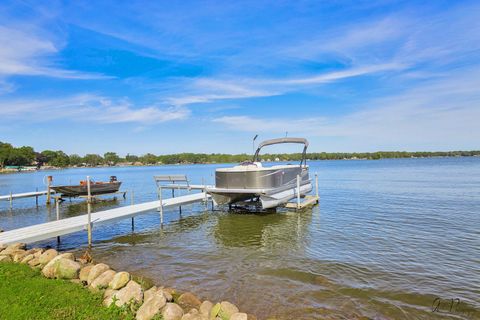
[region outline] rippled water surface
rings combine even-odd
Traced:
[[[243,310],[263,318],[274,315],[279,319],[307,319],[367,317],[381,319],[472,319],[480,317],[480,158],[443,158],[364,161],[331,161],[309,162],[311,172],[319,172],[321,205],[305,212],[281,210],[274,214],[213,211],[201,204],[184,207],[181,216],[177,210],[168,211],[165,226],[160,227],[158,213],[154,211],[136,218],[133,232],[130,219],[94,229],[94,257],[111,265],[152,279],[155,283],[193,292],[202,298],[214,301],[223,299],[232,301]],[[0,175],[0,194],[30,191],[43,188],[43,176],[53,174],[55,183],[76,183],[88,174],[99,180],[106,180],[111,175],[117,175],[125,190],[134,190],[135,203],[156,199],[153,174],[186,173],[194,183],[213,182],[212,174],[217,165],[77,169],[58,171]],[[8,203],[0,203],[0,228],[6,230],[56,219],[55,210],[44,205],[41,197],[41,205],[36,209],[34,199],[15,200],[11,210]],[[86,234],[82,232],[62,237],[60,249],[85,250]],[[61,217],[67,217],[85,213],[87,208],[83,202],[76,200],[61,203]],[[101,202],[94,206],[97,211],[130,203],[130,193],[127,198]],[[56,240],[40,243],[57,247]]]

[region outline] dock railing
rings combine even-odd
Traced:
[[[162,189],[172,189],[172,198],[175,198],[175,189],[179,190],[182,189],[186,189],[190,192],[190,185],[187,176],[178,174],[179,175],[155,175],[154,180],[157,186],[157,193],[159,201],[159,208],[161,223],[163,226],[163,208],[162,193]],[[182,209],[179,205],[179,211],[181,215]]]

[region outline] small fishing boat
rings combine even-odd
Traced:
[[[113,193],[118,192],[119,189],[122,182],[118,181],[116,176],[111,176],[110,181],[106,182],[97,182],[90,180],[90,192],[92,196],[97,195]],[[87,196],[88,194],[87,181],[83,180],[77,185],[51,186],[51,189],[58,193],[63,197],[72,197]]]
[[[215,187],[207,188],[207,193],[211,195],[215,204],[232,204],[242,202],[248,204],[254,204],[260,202],[262,209],[275,208],[286,203],[298,195],[303,196],[312,191],[312,185],[309,176],[309,168],[306,162],[306,152],[308,145],[308,141],[303,138],[280,138],[265,141],[259,144],[252,161],[247,161],[233,167],[216,169],[215,174]],[[266,146],[286,143],[295,143],[304,145],[302,154],[302,158],[299,164],[276,165],[268,167],[264,167],[260,159],[259,153],[262,148]],[[297,177],[299,177],[299,182],[300,188],[297,187]]]

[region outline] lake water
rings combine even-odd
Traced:
[[[159,216],[156,211],[137,217],[132,232],[130,219],[94,229],[94,259],[107,263],[117,270],[125,270],[148,277],[158,284],[192,292],[204,299],[233,301],[242,310],[256,315],[261,319],[271,316],[281,319],[347,319],[363,316],[378,319],[480,319],[480,158],[433,158],[429,159],[400,159],[369,161],[323,161],[309,162],[311,173],[318,172],[320,185],[320,205],[304,212],[281,210],[274,214],[229,213],[221,210],[212,211],[201,204],[184,207],[181,217],[176,209],[167,212],[164,226],[160,227]],[[123,183],[122,189],[133,190],[135,203],[156,199],[153,174],[186,173],[193,183],[213,182],[213,172],[218,165],[180,165],[173,166],[79,169],[0,175],[0,194],[44,189],[43,177],[52,173],[55,184],[76,183],[87,175],[99,180],[107,180],[110,175],[116,175]],[[44,198],[40,198],[41,204],[37,209],[33,198],[14,201],[12,211],[7,202],[0,203],[0,228],[6,230],[56,219],[55,210],[44,205]],[[62,237],[59,249],[85,251],[87,235],[82,232]],[[69,217],[87,212],[85,203],[76,200],[61,203],[61,217]],[[95,204],[94,211],[130,204],[130,195],[126,198]],[[56,247],[56,240],[39,243]]]

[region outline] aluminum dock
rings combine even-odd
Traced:
[[[91,219],[91,229],[96,226],[117,221],[122,219],[131,218],[143,213],[161,208],[161,213],[163,216],[163,209],[204,201],[208,200],[209,196],[205,192],[201,192],[177,197],[121,207],[92,213],[90,215],[86,214],[78,216],[25,227],[7,231],[0,233],[0,244],[10,244],[20,242],[27,243],[31,243],[65,235],[84,230],[88,230],[88,220]]]
[[[22,193],[15,194],[1,195],[0,197],[0,201],[11,201],[14,199],[24,198],[35,197],[46,195],[47,195],[48,191],[46,190],[42,191],[38,191]],[[53,190],[52,192],[51,190],[51,194],[54,194]]]

